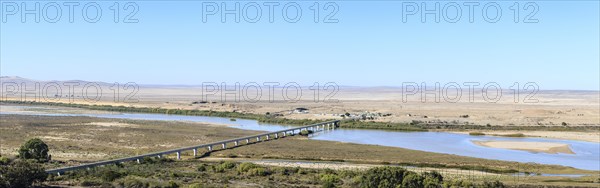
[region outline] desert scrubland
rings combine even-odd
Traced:
[[[526,103],[522,101],[515,102],[511,92],[504,91],[502,99],[496,102],[484,101],[480,92],[474,92],[474,101],[470,102],[465,92],[459,102],[421,100],[421,94],[409,95],[403,101],[403,89],[396,87],[354,87],[342,86],[333,97],[316,101],[309,88],[304,88],[301,100],[283,100],[281,88],[275,88],[272,102],[266,94],[256,101],[244,100],[244,93],[221,95],[217,93],[208,94],[201,86],[162,86],[142,85],[134,92],[124,90],[116,96],[110,84],[98,83],[102,90],[97,100],[86,99],[77,87],[74,94],[49,97],[17,94],[11,88],[2,88],[2,105],[15,105],[15,102],[32,101],[50,103],[120,106],[138,108],[226,112],[250,115],[254,117],[267,116],[279,119],[306,120],[317,121],[335,119],[366,123],[387,123],[391,126],[410,126],[424,130],[468,134],[549,138],[600,143],[600,104],[598,91],[539,91],[534,97],[536,102]],[[186,122],[129,120],[71,116],[1,115],[0,151],[3,156],[16,156],[19,146],[29,138],[41,138],[49,144],[54,162],[45,165],[49,168],[79,164],[193,145],[254,134],[259,132],[231,128],[226,125]],[[479,173],[503,174],[519,172],[530,174],[583,174],[583,177],[537,177],[503,182],[524,184],[597,186],[597,172],[556,165],[544,165],[484,159],[390,147],[314,140],[299,135],[271,141],[207,153],[203,156],[211,166],[216,161],[229,160],[245,162],[254,160],[256,164],[281,168],[293,168],[286,162],[255,161],[270,159],[325,162],[322,167],[304,164],[298,167],[313,169],[364,170],[371,167],[397,165],[414,166],[431,170],[475,170]],[[479,146],[555,154],[574,154],[566,145],[552,143],[476,142]],[[190,153],[183,153],[184,161],[167,163],[175,170],[207,162],[193,158]],[[36,81],[13,77],[3,77],[2,83],[48,84],[50,81]],[[260,178],[250,178],[251,184],[238,179],[233,185],[242,186],[260,186]],[[80,185],[83,180],[73,182],[55,178],[59,184]],[[85,85],[90,82],[78,81],[69,81]],[[87,110],[82,108],[81,114]]]

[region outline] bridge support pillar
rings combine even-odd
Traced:
[[[213,149],[212,146],[208,146],[208,150],[210,153]]]
[[[266,135],[266,140],[269,140],[270,136],[268,135]]]
[[[162,155],[157,155],[157,158],[162,158]]]
[[[193,149],[193,156],[196,157],[197,155],[197,149]]]
[[[136,163],[140,164],[141,162],[139,158],[135,160],[138,162]]]
[[[176,152],[177,156],[177,160],[181,160],[181,153],[180,152]]]
[[[246,144],[250,143],[249,142],[249,139],[246,139]]]
[[[260,137],[256,137],[257,142],[261,141],[260,140]]]
[[[226,149],[226,144],[224,142],[222,145],[222,149]]]
[[[283,137],[286,137],[286,133],[288,132],[283,132]]]
[[[59,172],[57,172],[57,176],[61,176],[61,173]]]
[[[240,145],[239,144],[239,141],[235,141],[234,144],[236,146]]]
[[[278,134],[280,133],[275,133],[275,139],[278,139]]]

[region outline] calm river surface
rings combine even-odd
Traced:
[[[402,132],[378,130],[350,129],[340,129],[314,134],[311,139],[386,146],[397,147],[438,153],[442,153],[489,159],[523,162],[529,162],[560,165],[589,170],[600,170],[600,143],[540,138],[517,138],[486,136],[473,136],[462,134],[439,132]],[[0,109],[0,114],[14,114],[60,116],[86,116],[106,118],[149,120],[182,121],[228,124],[235,128],[247,130],[272,131],[290,128],[294,126],[267,124],[260,124],[254,120],[237,119],[233,121],[228,118],[155,114],[131,113],[117,113],[76,109],[56,107],[22,106],[9,106],[3,105]],[[551,142],[568,144],[575,154],[556,154],[536,153],[524,151],[491,148],[475,145],[471,141],[490,141],[492,140],[538,142]]]

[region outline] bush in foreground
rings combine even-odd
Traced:
[[[2,156],[0,156],[0,165],[8,165],[10,163],[10,159],[6,157]]]
[[[404,176],[402,182],[402,187],[412,187],[416,188],[419,187],[423,187],[423,180],[424,180],[423,176],[420,175],[414,172],[408,171],[407,170],[404,174]]]
[[[405,169],[398,167],[376,167],[368,170],[362,175],[360,183],[360,187],[367,188],[377,187],[380,188],[394,188],[399,185],[401,185],[404,177]]]
[[[443,176],[439,173],[437,171],[433,171],[431,172],[427,172],[423,174],[424,178],[423,183],[423,187],[428,188],[435,188],[440,187],[441,184],[442,186],[443,180]]]
[[[20,187],[31,187],[36,184],[38,184],[46,180],[47,176],[44,168],[39,164],[33,161],[29,160],[16,160],[7,165],[0,165],[0,187]]]
[[[335,174],[329,173],[325,173],[327,174],[321,174],[320,177],[321,184],[323,188],[331,188],[336,187],[335,184],[341,181],[339,176]]]
[[[48,155],[49,149],[48,150],[48,145],[41,140],[37,138],[34,138],[29,140],[19,148],[19,158],[24,159],[34,159],[40,162],[46,162],[50,160],[50,156]]]

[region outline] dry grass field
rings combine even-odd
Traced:
[[[204,143],[255,134],[259,133],[254,131],[244,131],[217,125],[193,123],[158,121],[144,121],[107,119],[87,117],[73,117],[32,116],[10,115],[1,115],[0,124],[0,147],[3,155],[16,155],[17,148],[29,138],[39,138],[47,142],[50,147],[52,159],[77,162],[85,162],[102,160],[171,149],[180,147],[198,145]]]
[[[53,160],[68,162],[59,166],[109,159],[206,143],[221,140],[255,134],[259,132],[229,128],[225,126],[183,122],[128,120],[79,117],[12,115],[0,115],[0,146],[3,155],[13,156],[17,154],[18,147],[27,140],[31,138],[40,138],[48,143]],[[483,168],[493,170],[515,170],[536,173],[567,174],[592,174],[596,172],[551,165],[536,165],[442,154],[390,147],[312,140],[299,136],[290,137],[210,153],[210,157],[225,157],[267,159],[284,159],[330,161],[340,161],[375,164],[402,164],[426,166],[443,166],[461,168]],[[191,158],[191,152],[183,153],[183,158]]]

